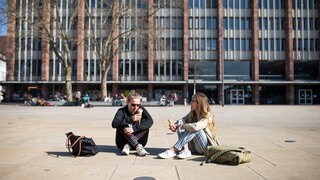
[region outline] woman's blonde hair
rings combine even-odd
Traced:
[[[215,133],[215,124],[209,103],[208,97],[204,94],[199,92],[192,96],[192,101],[196,101],[198,105],[196,110],[192,110],[190,114],[190,118],[192,122],[196,122],[200,119],[204,118],[208,120],[208,126],[210,130],[214,135]],[[198,116],[200,117],[197,117]]]
[[[133,99],[140,99],[141,100],[142,99],[141,95],[134,90],[131,90],[127,97],[126,98],[126,102],[128,103]]]

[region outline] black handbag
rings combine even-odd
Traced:
[[[98,149],[95,143],[92,138],[90,138],[83,136],[79,136],[75,135],[71,132],[67,133],[66,134],[67,138],[66,142],[66,146],[70,154],[75,157],[82,156],[90,156],[95,155],[98,153]]]

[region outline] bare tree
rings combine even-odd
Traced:
[[[148,27],[148,23],[160,9],[170,6],[181,7],[181,3],[177,0],[171,1],[158,1],[162,3],[158,5],[157,1],[153,4],[147,4],[151,1],[146,0],[132,1],[99,0],[100,5],[107,4],[107,8],[103,9],[101,8],[103,12],[99,12],[99,10],[94,11],[90,11],[90,8],[87,8],[88,26],[96,27],[97,25],[100,27],[104,27],[105,29],[92,33],[92,31],[87,31],[86,35],[90,40],[94,47],[96,56],[100,61],[101,79],[101,98],[107,96],[107,75],[111,67],[115,57],[122,53],[126,53],[126,51],[137,51],[138,53],[147,55],[148,38],[152,38],[152,41],[157,39],[158,36],[163,27],[157,29],[152,26]],[[129,39],[134,39],[134,49],[131,50],[128,43]],[[99,13],[102,13],[104,18],[99,21],[94,20]]]
[[[41,46],[42,51],[47,51],[49,56],[41,59],[47,59],[42,61],[42,68],[48,68],[50,56],[50,51],[54,52],[51,56],[54,56],[62,63],[64,71],[67,101],[69,102],[73,100],[72,93],[72,85],[71,81],[72,75],[72,63],[71,50],[80,43],[77,38],[75,33],[79,3],[80,2],[74,0],[70,1],[62,1],[66,4],[59,4],[62,2],[58,0],[34,0],[27,3],[24,1],[18,1],[22,4],[18,4],[15,6],[9,6],[13,9],[8,9],[8,16],[12,16],[17,21],[24,24],[22,25],[29,28],[19,33],[20,37],[22,35],[33,40],[40,40],[42,45]],[[49,71],[41,71],[47,74],[42,74],[43,80],[49,80]],[[64,9],[60,7],[64,5]],[[65,10],[66,6],[68,10]],[[18,8],[22,6],[22,8]]]
[[[141,15],[134,23],[134,25],[127,27],[120,21],[125,18],[129,18],[133,17],[137,14],[134,0],[130,5],[128,0],[125,5],[124,1],[104,0],[100,0],[100,5],[106,4],[108,5],[104,9],[100,9],[101,13],[97,10],[93,12],[87,7],[87,24],[91,26],[85,26],[88,27],[95,27],[99,26],[102,30],[97,30],[93,33],[92,31],[87,31],[86,35],[90,41],[93,46],[94,52],[96,56],[99,60],[101,73],[101,97],[104,98],[107,94],[107,75],[113,63],[114,58],[121,53],[122,49],[129,39],[133,37],[133,36],[138,37],[138,32],[141,34],[143,29],[141,24],[145,21],[146,16]],[[99,17],[100,21],[96,21],[97,14],[103,15]],[[146,0],[139,2],[147,4]]]

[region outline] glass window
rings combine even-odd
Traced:
[[[201,29],[205,29],[205,19],[206,18],[202,17],[200,19],[200,27]],[[208,24],[207,25],[208,27]]]
[[[263,79],[284,79],[285,77],[285,61],[280,60],[274,61],[266,61],[260,60],[259,63],[259,70],[260,78]]]
[[[240,0],[236,0],[234,1],[235,3],[235,8],[238,9],[240,8],[239,1]]]
[[[228,29],[228,23],[227,18],[224,18],[223,21],[223,25],[224,29]]]
[[[268,19],[267,18],[263,18],[263,29],[266,30],[268,29]]]
[[[235,29],[238,30],[240,29],[240,24],[238,16],[236,19],[235,17]]]
[[[319,76],[319,71],[318,69],[319,65],[319,61],[294,61],[294,78],[297,79],[318,80],[317,79]]]
[[[262,30],[263,29],[262,22],[262,18],[258,18],[259,28],[259,30]]]
[[[234,8],[233,0],[229,0],[229,8]],[[236,1],[237,1],[238,0],[236,0]]]
[[[193,8],[193,0],[188,0],[188,4],[189,8]]]
[[[234,29],[233,20],[233,18],[229,18],[229,22],[228,25],[229,29]]]
[[[227,5],[228,1],[229,0],[223,0],[223,7],[225,8],[229,7]]]
[[[241,39],[237,38],[235,40],[235,49],[236,51],[240,51],[240,40]]]
[[[227,38],[224,38],[223,43],[224,49],[225,51],[229,50],[228,47],[228,42]]]
[[[249,80],[250,78],[250,61],[226,61],[224,62],[225,70],[225,78],[228,79],[246,80]]]
[[[234,46],[234,39],[229,39],[229,50],[233,51],[234,49],[235,51]]]

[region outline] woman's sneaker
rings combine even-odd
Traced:
[[[158,153],[158,157],[162,158],[163,159],[171,158],[176,156],[176,154],[170,150],[167,150],[163,152],[159,154]]]
[[[191,157],[191,151],[187,150],[182,150],[182,152],[181,150],[177,156],[178,159],[183,159]]]
[[[148,152],[147,152],[141,144],[138,144],[136,147],[137,152],[138,156],[144,156],[150,153]]]
[[[129,144],[125,144],[121,152],[122,155],[129,155],[130,151],[130,145]]]

